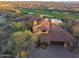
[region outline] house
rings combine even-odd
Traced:
[[[33,19],[33,26],[32,27],[33,28],[33,31],[35,34],[37,36],[41,43],[46,42],[50,44],[51,41],[53,42],[54,41],[54,42],[63,42],[64,43],[64,47],[67,47],[69,43],[69,45],[72,45],[73,44],[73,38],[72,35],[65,30],[64,29],[62,29],[62,24],[64,23],[61,20],[58,20],[58,19],[51,19],[46,17],[45,18],[40,18],[40,17],[36,18]],[[39,34],[38,32],[43,32]],[[62,30],[61,29],[62,29]],[[45,33],[46,32],[46,33]]]
[[[51,19],[47,17],[41,17],[43,16],[35,18],[33,20],[33,26],[32,26],[34,34],[36,32],[42,31],[40,32],[48,32],[48,31],[53,29],[62,28],[62,21],[57,19]]]

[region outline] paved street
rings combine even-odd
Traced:
[[[32,48],[30,52],[30,56],[28,57],[33,58],[75,58],[79,57],[79,56],[76,55],[72,53],[67,49],[66,49],[62,46],[58,46],[54,45],[56,46],[52,46],[46,49],[41,49],[37,48],[39,49]]]

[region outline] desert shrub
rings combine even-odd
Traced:
[[[23,25],[25,25],[21,22],[12,22],[10,25],[12,31],[18,31],[23,30]]]
[[[22,31],[14,32],[11,38],[8,42],[6,48],[3,50],[6,51],[10,52],[12,56],[15,55],[13,56],[20,57],[27,57],[28,53],[27,49],[31,47],[37,40],[37,38],[30,32],[32,31],[26,30],[24,31]]]

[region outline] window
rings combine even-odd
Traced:
[[[35,19],[34,24],[35,25],[37,25],[37,21]]]

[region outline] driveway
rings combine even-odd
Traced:
[[[51,47],[44,49],[38,48],[36,49],[35,47],[31,48],[29,58],[78,58],[79,56],[76,55],[71,52],[67,49],[62,46],[56,45],[52,46],[49,46]]]

